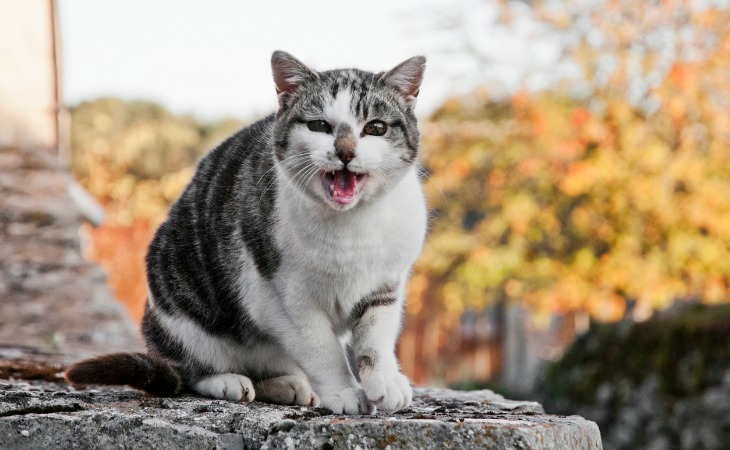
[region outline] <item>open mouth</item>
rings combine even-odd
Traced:
[[[323,187],[328,199],[340,205],[347,205],[353,203],[361,189],[368,175],[366,174],[352,172],[345,168],[337,171],[328,171],[323,173],[322,180]]]

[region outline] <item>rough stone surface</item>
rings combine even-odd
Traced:
[[[248,404],[211,400],[193,396],[174,398],[156,398],[131,390],[109,388],[79,391],[62,383],[46,382],[0,381],[0,449],[108,448],[203,449],[251,448],[274,449],[446,449],[495,448],[502,449],[601,449],[600,435],[596,425],[577,416],[547,416],[538,403],[510,401],[490,391],[461,392],[444,389],[417,389],[414,406],[395,414],[380,414],[373,416],[337,416],[322,408],[284,407],[255,402]]]

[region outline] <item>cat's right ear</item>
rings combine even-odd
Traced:
[[[277,50],[272,55],[271,63],[273,76],[279,101],[280,108],[284,106],[285,100],[299,89],[304,82],[318,79],[319,75],[287,52]]]
[[[396,89],[405,100],[410,108],[414,108],[423,78],[426,62],[425,56],[415,56],[404,61],[386,73],[381,75],[380,79]]]

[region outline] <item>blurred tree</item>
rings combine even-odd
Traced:
[[[589,1],[537,1],[528,9],[519,2],[499,2],[503,26],[509,26],[515,14],[529,14],[537,31],[559,37],[564,54],[562,82],[538,92],[523,90],[497,100],[486,89],[449,101],[423,126],[425,163],[431,180],[426,186],[434,213],[431,234],[410,286],[409,312],[421,320],[438,316],[453,324],[465,308],[503,299],[522,299],[538,313],[587,309],[596,319],[615,320],[625,314],[627,298],[636,302],[635,316],[641,318],[677,299],[692,298],[724,303],[730,296],[730,107],[730,11],[711,2],[632,2],[624,0]]]
[[[197,159],[215,145],[243,125],[240,121],[229,119],[214,123],[201,123],[192,117],[174,115],[158,104],[144,101],[127,102],[114,98],[103,98],[82,104],[72,109],[72,170],[80,181],[104,206],[107,212],[107,225],[112,226],[122,225],[129,226],[141,219],[155,225],[163,220],[169,206],[177,197],[192,176]]]

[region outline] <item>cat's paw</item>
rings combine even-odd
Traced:
[[[317,406],[321,403],[318,395],[313,391],[310,384],[307,379],[302,376],[290,375],[278,377],[264,380],[256,383],[257,396],[260,400],[283,405]]]
[[[358,388],[348,388],[336,393],[322,395],[321,400],[321,406],[331,410],[334,414],[374,414],[376,410],[374,405],[368,399],[364,391]]]
[[[376,367],[366,370],[360,370],[361,383],[368,399],[372,402],[379,408],[387,412],[393,412],[410,406],[412,401],[412,389],[406,376],[396,370],[390,371],[383,371]]]
[[[240,374],[226,373],[206,377],[197,382],[193,387],[194,391],[199,394],[211,398],[224,400],[249,402],[253,400],[255,396],[253,384],[249,378]]]

